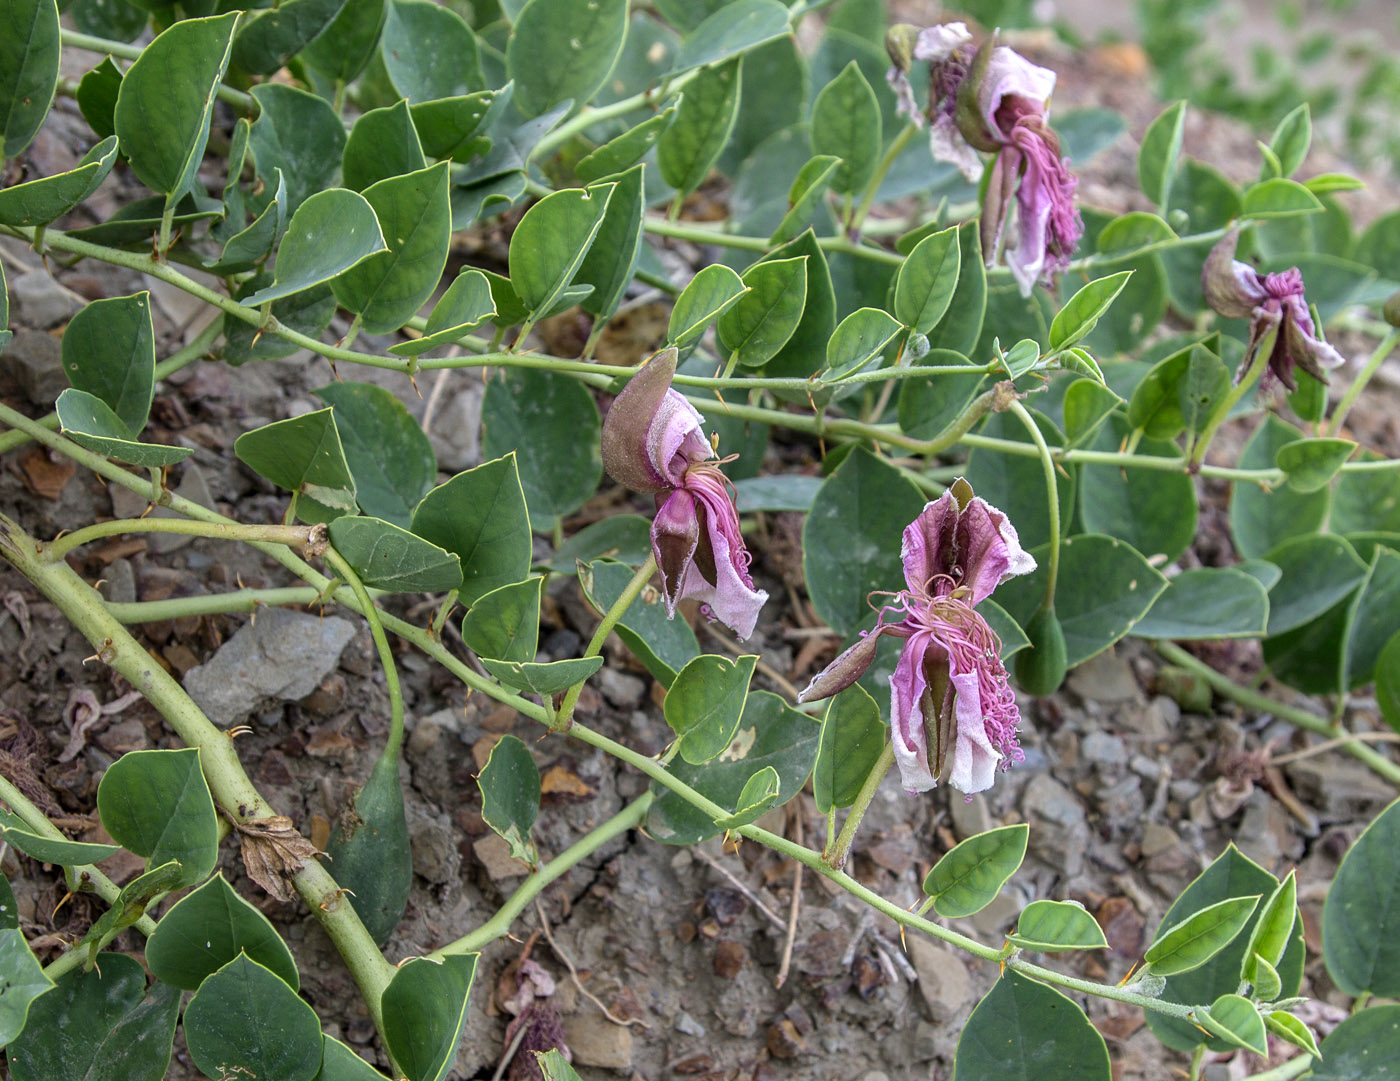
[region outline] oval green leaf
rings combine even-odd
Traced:
[[[389,80],[396,92],[415,103],[462,96],[486,88],[480,67],[478,42],[470,27],[454,9],[425,0],[391,0],[386,4],[380,51]]]
[[[934,899],[934,911],[946,918],[960,918],[972,915],[986,907],[1020,866],[1025,855],[1030,828],[1025,822],[990,830],[965,839],[943,855],[924,878],[923,891]]]
[[[1199,1020],[1205,1028],[1230,1044],[1248,1049],[1261,1056],[1268,1056],[1267,1039],[1264,1021],[1254,1004],[1242,996],[1235,994],[1226,994],[1217,998],[1205,1012],[1200,1013]]]
[[[463,582],[459,557],[398,526],[378,518],[363,516],[341,516],[330,523],[329,534],[332,546],[345,558],[366,586],[391,592],[442,592],[456,589]]]
[[[690,765],[703,765],[729,748],[742,716],[757,658],[751,655],[732,660],[714,655],[701,655],[688,662],[677,675],[668,690],[664,706],[665,719],[680,741],[680,757]]]
[[[966,1022],[958,1042],[955,1060],[955,1077],[966,1080],[995,1078],[999,1081],[1110,1081],[1112,1074],[1106,1042],[1075,1003],[1051,987],[1008,971],[981,1001]]]
[[[1323,917],[1323,953],[1329,975],[1342,990],[1354,997],[1366,992],[1386,998],[1400,994],[1400,877],[1400,801],[1396,801],[1371,822],[1346,853],[1329,890]]]
[[[515,229],[509,245],[510,281],[531,322],[551,313],[572,282],[602,224],[614,186],[610,184],[600,184],[586,189],[566,189],[549,194],[528,210]]]
[[[202,771],[198,749],[183,749],[132,751],[122,756],[106,771],[98,788],[97,805],[103,825],[117,843],[148,860],[148,867],[158,867],[170,861],[179,861],[185,885],[200,881],[212,871],[217,858],[218,828],[214,804]]]
[[[393,1059],[402,1069],[408,1081],[443,1081],[452,1065],[460,1039],[479,954],[445,956],[440,962],[424,958],[413,958],[400,965],[383,994],[381,1003],[384,1020],[384,1040]]]
[[[1055,952],[1073,949],[1107,949],[1108,943],[1098,923],[1080,904],[1069,901],[1038,900],[1033,902],[1024,909],[1019,917],[1016,931],[1007,939],[1019,948],[1039,952]]]
[[[532,662],[537,653],[540,606],[544,579],[538,577],[504,586],[485,595],[474,604],[462,621],[462,637],[467,646],[481,657],[505,661]]]
[[[115,136],[108,136],[86,153],[77,167],[70,171],[12,186],[0,191],[0,224],[24,227],[46,225],[67,213],[90,196],[107,176],[118,157],[118,145]]]
[[[0,159],[17,156],[26,149],[43,124],[53,100],[59,75],[60,49],[59,12],[54,0],[7,0],[4,12],[4,33],[0,37]]]
[[[482,816],[488,826],[507,842],[512,856],[534,867],[539,859],[529,834],[539,811],[541,791],[540,773],[527,746],[518,737],[506,734],[492,748],[487,763],[476,779],[482,795]]]
[[[374,942],[382,947],[402,918],[413,881],[412,863],[397,754],[383,754],[377,760],[365,785],[355,793],[351,806],[344,811],[326,847],[339,885],[350,891],[352,904]]]
[[[270,970],[241,954],[204,981],[184,1011],[184,1034],[193,1062],[208,1078],[234,1073],[261,1078],[277,1077],[280,1081],[311,1081],[321,1069],[322,1041],[319,1021],[310,1006],[286,983]]]
[[[234,443],[235,455],[250,468],[296,496],[298,517],[310,523],[326,522],[356,510],[356,492],[354,480],[346,460],[332,408],[324,409],[267,425],[241,435]]]
[[[819,813],[826,814],[833,808],[851,807],[885,747],[887,731],[876,702],[860,685],[854,684],[831,698],[823,714],[821,734],[813,778],[813,790]]]
[[[579,105],[590,101],[608,78],[623,48],[628,28],[628,0],[593,0],[587,4],[571,0],[530,0],[516,19],[506,52],[507,73],[516,82],[516,99],[526,116],[535,116],[568,99]]]
[[[237,894],[219,873],[180,900],[162,916],[146,946],[146,961],[157,979],[173,988],[197,990],[204,980],[243,953],[276,975],[295,991],[299,988],[299,974],[289,949],[268,920],[259,910]]]
[[[956,229],[950,228],[926,237],[915,247],[899,270],[894,299],[894,315],[906,326],[919,333],[928,334],[941,320],[954,296],[959,278],[961,263],[959,237]]]
[[[329,281],[378,253],[387,253],[388,249],[374,210],[364,196],[344,188],[330,188],[314,193],[297,207],[280,244],[274,265],[274,282],[242,300],[246,306],[258,307]]]

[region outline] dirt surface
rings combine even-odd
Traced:
[[[582,1077],[894,1081],[948,1077],[960,1026],[998,971],[919,937],[902,945],[896,927],[810,873],[803,875],[790,977],[776,988],[797,868],[761,847],[674,849],[631,832],[562,877],[482,958],[454,1078],[492,1078],[503,1052],[512,966],[526,952],[556,979],[555,1007]],[[1272,769],[1266,759],[1299,744],[1288,724],[1218,704],[1210,715],[1188,713],[1154,688],[1158,663],[1148,648],[1130,642],[1076,670],[1057,696],[1024,703],[1026,761],[970,802],[948,790],[910,799],[890,777],[866,818],[852,873],[901,907],[918,901],[923,873],[956,840],[1002,823],[1032,822],[1030,855],[1001,898],[957,929],[995,943],[1026,902],[1043,897],[1079,899],[1101,920],[1112,950],[1051,962],[1067,971],[1113,982],[1125,976],[1173,898],[1230,841],[1276,874],[1297,866],[1310,957],[1304,991],[1324,1032],[1345,999],[1330,985],[1318,955],[1322,898],[1346,846],[1394,792],[1349,759],[1326,754]],[[533,747],[547,783],[535,839],[547,859],[644,791],[643,778],[600,753],[556,737],[541,742],[529,723],[464,688],[410,649],[398,650],[411,731],[403,766],[416,877],[407,915],[386,949],[394,961],[431,950],[484,922],[522,879],[482,820],[474,776],[499,734],[514,730]],[[89,656],[88,643],[7,566],[0,571],[0,765],[74,836],[95,838],[95,787],[104,769],[126,750],[174,745],[159,716]],[[387,696],[367,631],[351,613],[324,613],[348,625],[342,650],[325,634],[316,686],[289,702],[274,695],[250,703],[240,754],[267,799],[319,845],[353,784],[363,782],[387,732]],[[233,459],[232,442],[242,431],[315,408],[312,391],[333,378],[323,359],[308,356],[236,369],[201,361],[160,387],[148,437],[195,448],[169,484],[247,522],[280,519],[283,498]],[[209,311],[159,283],[92,262],[64,270],[9,242],[0,242],[12,291],[33,297],[13,307],[17,339],[0,361],[0,399],[38,417],[64,384],[56,361],[57,338],[76,301],[152,289],[163,357],[197,334]],[[150,599],[292,583],[251,548],[184,538],[134,537],[84,549],[74,565],[115,600]],[[1133,139],[1156,113],[1136,52],[1117,46],[1083,55],[1041,53],[1063,73],[1056,109],[1103,103],[1125,113],[1131,133],[1087,165],[1080,190],[1086,202],[1116,210],[1137,208]],[[0,508],[41,539],[103,517],[141,513],[140,500],[30,446],[0,460]],[[268,899],[226,847],[222,871],[279,926],[303,973],[302,991],[331,1033],[385,1066],[352,981],[316,922],[297,906]],[[752,643],[768,665],[799,684],[824,658],[794,634],[792,539],[801,522],[777,515],[757,556],[756,575],[772,597]],[[614,641],[609,664],[580,699],[582,720],[648,754],[668,738],[650,679]],[[41,952],[84,930],[97,909],[80,898],[59,908],[61,877],[7,851],[2,867],[15,886],[25,928]],[[1122,1078],[1166,1081],[1186,1060],[1156,1043],[1136,1009],[1088,1002]],[[437,391],[431,431],[446,475],[476,463],[480,377],[456,372]],[[145,626],[142,640],[181,678],[253,621],[239,615]],[[571,577],[550,579],[542,644],[549,659],[576,655],[594,625]],[[1226,121],[1192,116],[1185,147],[1240,180],[1255,173],[1253,136]],[[34,170],[61,171],[84,149],[85,126],[65,98],[28,156]],[[1353,427],[1373,449],[1400,455],[1395,380],[1388,377],[1353,412]],[[791,837],[820,838],[825,825],[806,793],[762,823]],[[1202,550],[1227,546],[1215,491],[1202,509]],[[341,376],[386,384],[420,416],[425,404],[402,377],[342,371]],[[1345,198],[1363,221],[1394,200],[1394,184]],[[1256,647],[1214,649],[1212,662],[1248,674],[1259,666]],[[131,195],[119,169],[90,206],[99,219]],[[86,693],[113,708],[75,740],[72,725]],[[788,442],[771,452],[788,468],[812,461],[815,448]],[[1210,1068],[1209,1077],[1241,1076],[1260,1064],[1243,1053]],[[422,624],[432,616],[429,599],[409,596],[390,607]],[[171,1078],[196,1077],[179,1044]],[[620,502],[610,485],[582,516]],[[1342,165],[1318,154],[1308,164],[1318,173]],[[1347,356],[1362,352],[1365,339],[1341,339]],[[1372,724],[1363,700],[1355,724]]]

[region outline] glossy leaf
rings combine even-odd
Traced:
[[[906,326],[919,333],[928,334],[943,317],[955,293],[960,271],[960,249],[958,235],[955,229],[950,228],[924,238],[912,251],[900,269],[897,281],[894,302],[894,315]]]
[[[813,779],[813,789],[818,811],[824,815],[834,808],[844,808],[852,805],[884,748],[887,734],[878,705],[862,687],[857,684],[847,688],[829,700],[823,716],[820,741]]]
[[[1319,1062],[1314,1063],[1309,1076],[1310,1081],[1375,1081],[1391,1069],[1388,1065],[1400,1058],[1400,1005],[1386,1004],[1365,1009],[1342,1021],[1322,1043]]]
[[[482,816],[488,826],[507,842],[511,856],[534,867],[539,860],[530,832],[539,811],[541,788],[539,771],[528,748],[518,737],[507,734],[498,741],[477,778],[482,797]]]
[[[330,81],[350,82],[366,65],[378,45],[385,14],[384,0],[351,0],[328,27],[302,50],[300,58]]]
[[[1051,350],[1063,349],[1078,342],[1089,334],[1127,284],[1134,271],[1125,270],[1090,282],[1079,289],[1056,315],[1050,327],[1049,346]]]
[[[513,96],[513,87],[509,85],[500,89],[410,104],[410,116],[416,128],[422,150],[428,157],[466,163],[486,155],[494,144],[490,132]]]
[[[43,124],[53,100],[59,75],[60,45],[59,12],[54,0],[7,0],[3,13],[3,31],[0,35],[0,159],[17,156],[26,149]]]
[[[1272,972],[1281,961],[1288,947],[1298,915],[1295,871],[1290,871],[1262,905],[1246,946],[1241,973],[1242,978],[1259,986],[1255,973],[1261,961]],[[1273,995],[1263,996],[1272,1001]]]
[[[114,114],[123,74],[109,55],[81,78],[76,93],[76,100],[83,116],[98,137],[104,139],[115,134]]]
[[[27,227],[46,225],[66,214],[89,197],[107,176],[118,157],[117,141],[114,136],[108,136],[87,152],[73,170],[19,184],[0,190],[0,224]]]
[[[334,280],[340,275],[379,253],[392,255],[387,245],[374,209],[363,195],[341,188],[330,188],[311,195],[294,212],[276,256],[273,283],[244,299],[246,306],[257,307]]]
[[[1329,974],[1340,989],[1353,996],[1367,992],[1384,998],[1400,995],[1400,940],[1395,933],[1400,924],[1400,802],[1393,803],[1367,826],[1345,855],[1330,888],[1323,914],[1323,952]]]
[[[0,999],[0,1045],[7,1044],[21,1034],[26,1027],[26,1019],[35,1000],[53,989],[54,983],[43,971],[27,944],[22,932],[17,929],[0,929],[0,987],[4,987]]]
[[[785,6],[777,0],[731,0],[708,16],[685,37],[672,69],[672,74],[719,61],[744,52],[789,33],[789,14]]]
[[[123,77],[114,117],[116,134],[134,174],[151,189],[166,196],[166,206],[174,206],[192,187],[208,141],[215,95],[226,70],[239,12],[177,22],[156,37]]]
[[[1248,1049],[1259,1055],[1268,1057],[1267,1039],[1264,1022],[1254,1004],[1242,996],[1235,994],[1225,994],[1216,999],[1200,1019],[1205,1028],[1230,1044]]]
[[[116,1081],[161,1081],[169,1067],[180,1002],[178,990],[160,983],[147,988],[145,974],[138,959],[120,954],[104,954],[100,970],[70,970],[59,979],[53,991],[41,996],[31,1007],[25,1031],[5,1049],[13,1081]]]
[[[533,662],[537,652],[541,599],[544,579],[538,577],[501,587],[482,597],[473,605],[462,621],[462,637],[467,646],[481,657],[506,661]]]
[[[1304,493],[1314,492],[1326,487],[1356,449],[1357,444],[1349,440],[1320,438],[1294,440],[1281,446],[1276,454],[1276,465],[1287,474],[1286,482],[1293,491]]]
[[[854,59],[816,95],[811,118],[811,140],[814,154],[834,156],[841,159],[831,183],[832,190],[841,195],[862,193],[874,173],[881,151],[882,141],[880,109],[873,90]],[[900,319],[911,325],[901,314]]]
[[[442,295],[427,319],[423,336],[390,347],[389,351],[397,355],[417,356],[439,346],[456,341],[463,335],[497,314],[488,279],[480,270],[468,267],[461,270]]]
[[[424,958],[412,958],[399,966],[383,995],[384,1039],[390,1053],[409,1081],[443,1081],[451,1068],[461,1035],[479,954],[447,955],[439,962]]]
[[[720,316],[718,326],[719,339],[724,349],[746,367],[757,367],[772,359],[790,339],[801,321],[807,295],[807,270],[805,257],[758,262],[744,273],[742,280],[747,290],[732,307]]]
[[[710,323],[727,311],[745,295],[749,288],[731,268],[717,262],[699,271],[684,288],[673,306],[667,334],[667,343],[683,348],[698,340]]]
[[[1267,591],[1255,577],[1235,567],[1195,568],[1184,571],[1169,580],[1166,588],[1132,629],[1132,634],[1139,637],[1179,640],[1201,640],[1263,636],[1269,615],[1269,599]]]
[[[219,873],[180,900],[162,916],[146,947],[146,962],[157,979],[173,988],[196,991],[205,979],[244,953],[296,990],[300,987],[298,971],[289,949],[263,913],[237,894]]]
[[[972,836],[957,844],[940,858],[924,879],[922,891],[934,899],[934,911],[946,918],[960,918],[974,914],[989,905],[1024,860],[1030,827],[1022,823],[994,829]]]
[[[664,706],[665,720],[678,737],[680,758],[692,765],[702,765],[728,749],[742,716],[757,658],[750,655],[733,660],[713,655],[701,655],[688,662],[680,671],[669,687]]]
[[[781,794],[779,776],[775,768],[770,765],[752,775],[744,785],[736,804],[737,810],[732,814],[715,818],[715,824],[729,831],[755,821],[775,805]]]
[[[458,12],[427,0],[387,0],[380,52],[389,80],[397,92],[414,103],[461,96],[486,88],[481,72],[476,36]]]
[[[684,619],[668,620],[661,592],[647,587],[626,609],[618,623],[616,633],[653,676],[668,688],[680,670],[701,652],[694,633]],[[600,614],[609,610],[619,597],[634,573],[633,568],[614,562],[601,560],[591,564],[580,573],[580,583],[590,603]]]
[[[892,466],[859,447],[848,456],[821,487],[803,529],[804,571],[813,607],[829,627],[848,635],[870,612],[867,598],[873,591],[903,589],[903,568],[898,552],[903,529],[916,517],[926,502],[920,492]]]
[[[250,13],[234,39],[232,61],[240,68],[257,75],[271,75],[283,66],[331,24],[351,0],[286,0],[275,9]]]
[[[1242,214],[1247,217],[1264,219],[1312,213],[1322,210],[1322,204],[1314,194],[1301,184],[1291,180],[1279,177],[1256,183],[1245,190],[1242,197]]]
[[[679,757],[670,763],[667,771],[731,813],[739,810],[743,789],[754,775],[770,766],[778,772],[780,793],[775,807],[798,794],[810,774],[817,751],[820,728],[813,720],[787,706],[782,699],[768,692],[756,691],[749,694],[738,728],[725,752],[701,766],[691,765]],[[660,786],[647,821],[647,832],[664,843],[677,845],[692,844],[722,831],[709,816]]]
[[[829,188],[841,162],[841,158],[828,154],[818,154],[803,166],[792,183],[788,193],[789,209],[769,239],[770,246],[782,244],[798,236],[809,226],[822,203],[823,197]]]
[[[627,0],[597,0],[582,5],[575,0],[530,0],[516,19],[507,49],[507,71],[516,84],[516,99],[525,115],[534,116],[567,99],[579,104],[587,103],[606,81],[620,55],[627,32]]]
[[[1274,1011],[1264,1016],[1265,1028],[1271,1033],[1305,1051],[1316,1058],[1321,1056],[1315,1036],[1307,1024],[1285,1011]]]
[[[1028,905],[1020,914],[1015,932],[1007,939],[1019,948],[1039,952],[1056,952],[1071,949],[1107,949],[1109,944],[1097,921],[1078,903],[1067,901],[1037,900]]]
[[[1187,102],[1182,100],[1168,107],[1151,123],[1143,137],[1138,156],[1138,174],[1140,187],[1145,195],[1158,207],[1165,208],[1175,179],[1180,155]]]
[[[765,256],[764,263],[779,263],[792,258],[805,259],[805,291],[800,318],[790,336],[762,367],[761,374],[768,377],[807,378],[821,370],[826,347],[836,327],[836,299],[828,263],[813,231],[808,229],[798,237]],[[806,401],[805,391],[796,391],[795,395]],[[720,325],[722,341],[725,324],[723,316]]]
[[[309,522],[327,522],[342,514],[356,511],[356,487],[344,453],[332,408],[327,408],[264,426],[243,434],[234,443],[234,455],[255,472],[297,496],[298,516]]]
[[[63,433],[81,446],[114,460],[148,468],[160,468],[182,460],[192,453],[193,449],[141,443],[104,401],[90,394],[70,388],[61,393],[54,407]]]
[[[218,259],[211,262],[206,261],[205,266],[211,273],[220,274],[242,273],[253,270],[270,254],[276,241],[285,232],[287,199],[285,182],[280,169],[275,169],[271,200],[251,224],[229,237]]]
[[[575,658],[543,663],[495,660],[490,658],[479,658],[489,673],[502,683],[519,691],[546,696],[561,692],[589,678],[601,668],[603,660],[601,657]]]
[[[593,291],[582,299],[581,306],[600,323],[610,319],[617,310],[632,279],[641,252],[646,201],[644,186],[644,166],[639,164],[612,179],[615,184],[605,215],[587,255],[577,271],[574,285],[590,285]]]
[[[256,159],[259,174],[267,183],[272,181],[275,169],[280,169],[287,181],[288,211],[294,214],[307,199],[333,186],[340,170],[347,136],[340,119],[327,101],[311,93],[279,83],[265,83],[253,87],[251,93],[259,105],[258,117],[252,126],[249,145]],[[377,0],[355,0],[345,6],[341,18],[357,10],[369,9]],[[336,225],[318,240],[323,245],[341,229]],[[346,220],[345,227],[358,227],[358,221]],[[313,224],[313,219],[304,219],[304,228]]]
[[[1190,971],[1208,961],[1233,941],[1242,931],[1259,905],[1260,897],[1255,895],[1227,899],[1201,909],[1159,935],[1143,956],[1156,975],[1167,976]]]
[[[1326,611],[1352,591],[1366,574],[1366,568],[1345,540],[1330,534],[1290,539],[1268,553],[1266,559],[1281,570],[1280,580],[1270,591],[1269,635],[1276,635],[1300,626]]]
[[[657,162],[662,178],[682,196],[687,195],[701,184],[720,155],[733,129],[740,104],[740,60],[736,60],[705,70],[687,84],[676,117],[659,138],[657,145]]]
[[[1327,515],[1329,497],[1326,489],[1302,494],[1284,485],[1268,490],[1252,484],[1237,484],[1232,492],[1229,516],[1231,532],[1240,556],[1247,558],[1260,557],[1284,540],[1316,532]],[[1237,466],[1244,469],[1274,468],[1278,454],[1284,446],[1302,438],[1302,432],[1270,414],[1263,421],[1246,443]]]
[[[981,336],[988,299],[986,272],[982,252],[978,222],[970,221],[958,226],[959,268],[956,286],[943,317],[928,334],[930,348],[952,350],[967,356],[972,354]]]
[[[402,919],[413,880],[412,861],[397,754],[382,754],[376,761],[365,784],[353,796],[352,804],[341,816],[326,847],[339,885],[351,892],[353,906],[373,941],[382,947]]]
[[[602,224],[613,189],[613,184],[599,184],[587,189],[566,189],[550,194],[530,208],[518,224],[511,238],[509,249],[510,282],[532,321],[550,314],[572,282]]]
[[[29,830],[19,816],[0,807],[0,841],[40,862],[69,867],[99,862],[121,850],[113,845],[56,840]]]
[[[209,1078],[236,1071],[255,1077],[276,1077],[283,1081],[311,1081],[320,1071],[322,1052],[321,1026],[313,1010],[277,975],[242,953],[203,982],[184,1010],[184,1034],[192,1061]]]
[[[837,327],[827,346],[828,379],[838,379],[857,372],[876,359],[901,330],[901,324],[887,313],[878,308],[861,308],[847,316]]]
[[[214,804],[201,769],[199,750],[191,749],[129,751],[109,767],[98,786],[97,806],[104,827],[121,846],[147,859],[151,868],[179,860],[185,885],[200,881],[212,871],[217,858],[218,828]]]
[[[957,1078],[996,1078],[1003,1081],[1109,1081],[1112,1075],[1106,1042],[1075,1003],[1052,988],[1009,971],[998,980],[968,1018],[959,1037],[955,1061]]]
[[[459,558],[399,526],[375,517],[357,516],[341,516],[330,523],[329,532],[331,543],[353,568],[366,586],[391,592],[441,592],[456,589],[462,580]]]
[[[149,292],[142,292],[128,297],[115,297],[91,302],[74,316],[65,331],[62,342],[62,359],[64,371],[73,387],[96,397],[109,407],[130,433],[139,433],[145,426],[153,397],[155,354]]]
[[[423,170],[427,164],[407,101],[402,100],[393,105],[364,112],[357,118],[346,141],[342,163],[342,177],[345,188],[361,192],[382,180]],[[389,226],[381,221],[381,228]]]
[[[627,169],[644,157],[654,146],[675,117],[677,106],[672,105],[593,150],[578,162],[574,172],[582,183],[589,184]]]
[[[323,1050],[322,1069],[317,1081],[388,1081],[381,1072],[375,1069],[343,1043],[330,1036],[323,1036]]]

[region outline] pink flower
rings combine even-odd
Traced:
[[[685,597],[700,600],[704,614],[728,625],[741,640],[751,635],[767,593],[754,587],[748,568],[751,558],[743,542],[738,516],[713,450],[701,431],[702,418],[688,401],[669,387],[676,370],[677,352],[673,347],[658,354],[629,382],[610,409],[602,430],[602,455],[605,468],[615,480],[636,491],[654,493],[657,511],[651,531],[652,547],[660,573],[668,617],[674,618],[676,605]]]
[[[1250,334],[1246,357],[1238,372],[1242,378],[1267,333],[1277,331],[1268,360],[1267,375],[1275,378],[1291,391],[1296,390],[1295,366],[1327,384],[1326,370],[1340,366],[1345,360],[1333,347],[1318,337],[1306,300],[1301,272],[1295,267],[1283,272],[1261,275],[1250,265],[1235,259],[1240,227],[1233,224],[1208,255],[1202,271],[1202,284],[1208,304],[1226,318],[1250,318]]]
[[[967,482],[959,480],[905,529],[901,553],[907,587],[881,613],[876,627],[814,678],[799,700],[808,701],[832,695],[853,683],[871,664],[879,635],[890,634],[906,640],[891,682],[891,740],[904,787],[912,793],[933,788],[941,779],[969,795],[992,786],[996,770],[1023,759],[1017,736],[1020,715],[1000,654],[1000,641],[975,608],[1004,580],[1036,569],[1034,560],[1021,548],[1016,532],[1004,514],[973,494]],[[886,624],[886,614],[903,617]]]
[[[906,74],[911,58],[930,61],[930,145],[934,158],[955,164],[969,180],[978,180],[982,170],[978,150],[995,154],[982,212],[982,247],[989,266],[994,264],[1001,251],[1024,296],[1039,282],[1052,283],[1054,275],[1068,264],[1084,229],[1073,199],[1077,184],[1048,120],[1049,100],[1057,80],[1054,72],[1031,63],[1016,52],[989,39],[975,52],[965,24],[951,23],[914,32],[912,27],[894,27],[886,42],[894,64],[886,78],[896,90],[901,113],[922,124]],[[1007,234],[1015,199],[1015,229]]]

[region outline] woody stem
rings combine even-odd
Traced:
[[[838,836],[822,855],[823,862],[833,869],[839,870],[844,867],[859,825],[883,779],[894,762],[893,743],[889,742],[872,768],[849,811]]]

